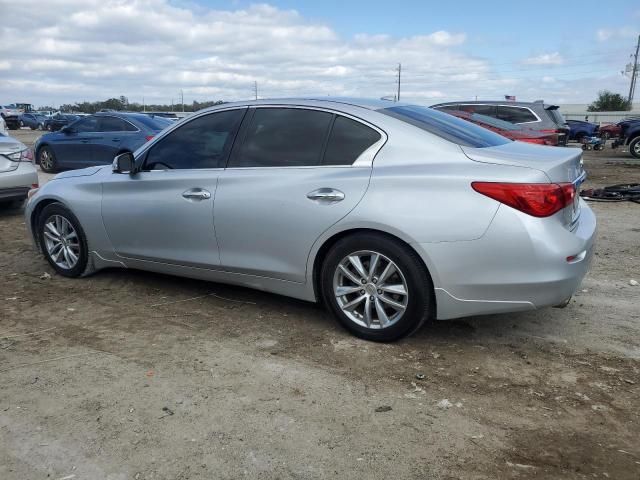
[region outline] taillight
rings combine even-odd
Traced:
[[[472,182],[471,186],[476,191],[527,214],[537,217],[548,217],[573,203],[576,192],[573,183],[546,184],[501,183],[495,182]]]
[[[145,135],[145,140],[148,141],[149,141],[154,138],[155,135],[147,135],[146,137]]]
[[[546,142],[544,138],[519,138],[518,141],[535,144],[546,145],[547,145],[547,140]]]

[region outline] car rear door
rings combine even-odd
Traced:
[[[326,111],[295,107],[278,107],[260,106],[249,110],[227,168],[220,177],[214,209],[214,222],[220,249],[222,267],[230,271],[305,283],[307,258],[314,243],[323,232],[350,212],[362,198],[368,186],[371,173],[373,156],[385,141],[384,133],[358,120]]]
[[[216,267],[220,263],[217,243],[214,230],[214,203],[218,179],[224,167],[246,108],[236,108],[196,116],[161,138],[142,154],[143,170],[133,175],[113,173],[103,183],[102,217],[107,232],[115,251],[119,256],[139,262],[155,262],[201,268]]]

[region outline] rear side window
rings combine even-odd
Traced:
[[[333,116],[329,113],[320,111],[290,108],[259,108],[255,110],[246,132],[243,143],[230,162],[229,167],[279,167],[302,166],[318,166],[321,162],[324,145]]]
[[[396,118],[458,145],[479,148],[502,145],[510,142],[510,140],[491,131],[451,115],[425,107],[417,106],[398,106],[377,110],[380,112]]]
[[[162,130],[168,126],[174,124],[174,122],[163,117],[159,116],[137,115],[135,117],[136,121],[153,130],[157,130],[158,131]]]
[[[106,116],[104,117],[100,117],[99,124],[100,131],[105,132],[113,132],[134,131],[138,130],[134,126],[127,122],[119,118]]]
[[[507,106],[497,106],[497,117],[502,120],[512,123],[519,123],[534,122],[539,120],[536,115],[527,108],[523,107]]]
[[[170,133],[159,141],[149,150],[145,162],[144,170],[224,168],[224,166],[235,136],[246,109],[238,109],[208,114],[191,120]]]
[[[471,113],[475,113],[492,117],[497,117],[497,109],[495,105],[468,104],[460,104],[460,110]]]
[[[98,132],[98,121],[96,117],[91,116],[80,120],[70,125],[73,130],[80,133],[87,132]]]
[[[345,117],[337,116],[331,132],[324,157],[323,164],[328,165],[352,165],[359,156],[368,148],[379,140],[381,136],[377,131],[361,123]]]

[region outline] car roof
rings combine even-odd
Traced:
[[[545,103],[541,101],[532,102],[512,101],[505,100],[499,101],[494,100],[486,101],[476,101],[458,100],[460,101],[446,102],[440,103],[432,105],[434,107],[438,106],[453,105],[461,104],[468,105],[490,105],[513,106],[541,106],[545,107],[556,106],[554,105]]]

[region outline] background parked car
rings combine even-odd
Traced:
[[[574,140],[580,142],[583,137],[593,136],[597,136],[599,132],[599,125],[587,121],[577,120],[567,120],[570,130],[569,136],[569,140]]]
[[[3,118],[0,115],[0,134],[2,134],[6,133],[7,130],[6,125]]]
[[[0,132],[0,202],[13,201],[23,201],[27,196],[29,190],[38,186],[38,181],[37,172],[34,165],[34,161],[33,152],[23,144],[17,140]]]
[[[621,143],[628,146],[632,156],[640,159],[640,120],[631,120],[620,122],[621,130]]]
[[[132,152],[172,123],[166,119],[150,117],[142,114],[113,112],[115,113],[100,113],[82,118],[56,132],[46,134],[39,138],[35,145],[36,157],[41,169],[47,172],[52,172],[62,168],[67,169],[84,168],[89,166],[110,164],[118,153]]]
[[[20,127],[28,127],[32,130],[42,130],[45,128],[45,124],[47,120],[47,116],[37,113],[24,113],[20,115]]]
[[[0,116],[3,118],[8,129],[15,130],[19,128],[19,117],[20,113],[18,109],[13,106],[9,105],[0,106]]]
[[[600,126],[599,131],[600,136],[604,139],[607,140],[611,138],[616,138],[620,137],[622,129],[621,128],[620,123],[615,123],[617,124],[612,124]]]
[[[465,111],[490,116],[509,122],[522,125],[545,134],[554,134],[558,137],[556,145],[566,145],[568,140],[569,127],[559,110],[559,106],[545,104],[541,102],[466,101],[465,101],[463,102],[450,102],[433,105],[432,108],[445,111]]]
[[[69,114],[58,113],[46,119],[44,129],[54,132],[60,130],[61,128],[78,120],[79,118],[77,115]]]
[[[475,113],[445,110],[445,112],[452,115],[463,119],[499,134],[512,140],[543,145],[557,145],[557,138],[556,134],[547,134],[519,125],[508,122],[492,117]]]

